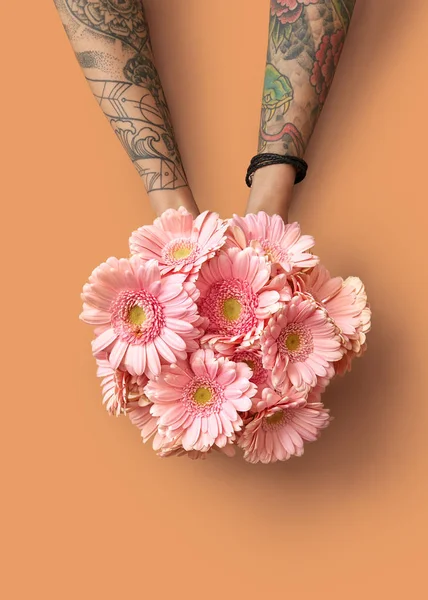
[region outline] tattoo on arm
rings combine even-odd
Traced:
[[[154,63],[147,22],[141,0],[54,0],[79,62],[96,99],[141,176],[148,192],[163,189],[174,189],[188,185],[175,138],[168,107],[157,70]]]
[[[303,155],[327,96],[340,56],[356,0],[270,0],[269,39],[264,83],[258,151],[285,154]]]

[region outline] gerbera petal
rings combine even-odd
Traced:
[[[117,369],[119,366],[129,345],[127,342],[118,339],[115,343],[109,356],[109,360],[113,369]]]
[[[94,354],[98,353],[106,348],[116,340],[118,336],[114,330],[109,328],[95,338],[92,343],[92,349]]]
[[[182,439],[182,443],[183,447],[187,450],[191,450],[195,445],[199,437],[200,432],[201,428],[201,417],[195,419],[192,423],[189,428],[187,428],[183,435]]]
[[[178,333],[184,333],[193,331],[193,326],[191,323],[178,319],[170,317],[169,316],[166,320],[166,324],[168,328],[173,330]]]
[[[146,347],[146,352],[147,368],[152,372],[155,377],[159,375],[161,371],[161,366],[158,353],[154,344],[149,342]]]
[[[276,291],[265,291],[267,292],[262,292],[259,296],[259,307],[264,308],[272,305],[279,301],[280,297],[279,293]]]
[[[162,357],[167,361],[173,364],[176,360],[175,354],[163,340],[159,335],[154,341],[157,350]]]
[[[182,337],[181,337],[173,331],[166,326],[161,334],[162,339],[164,340],[166,344],[170,346],[173,350],[182,351],[186,350],[186,344]]]

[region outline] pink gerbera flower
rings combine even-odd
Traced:
[[[118,416],[125,413],[128,403],[132,401],[141,401],[142,404],[148,404],[149,402],[144,393],[144,389],[148,379],[145,375],[132,375],[122,368],[113,369],[107,358],[107,354],[104,352],[104,356],[97,358],[97,376],[102,378],[101,384],[103,392],[103,403],[110,414]]]
[[[262,211],[256,214],[249,214],[244,217],[234,215],[230,221],[226,246],[244,248],[251,245],[261,254],[267,257],[270,262],[280,265],[285,272],[289,274],[299,269],[313,267],[318,263],[319,258],[306,251],[314,246],[313,236],[301,235],[300,226],[297,222],[286,225],[279,215],[270,216]]]
[[[304,453],[304,441],[314,441],[318,438],[319,432],[329,424],[329,418],[328,411],[324,409],[321,404],[306,405],[305,396],[288,385],[286,394],[279,394],[272,389],[267,388],[263,389],[263,397],[256,405],[257,412],[254,417],[244,428],[239,438],[238,444],[244,451],[244,459],[251,463],[268,463],[287,460],[293,455],[300,456]]]
[[[249,366],[252,371],[252,375],[250,381],[254,383],[259,386],[263,384],[267,381],[268,376],[268,372],[263,366],[261,350],[238,350],[233,356],[233,362],[245,362]]]
[[[197,350],[198,344],[194,341],[200,332],[195,326],[199,319],[196,305],[191,296],[195,293],[193,284],[185,283],[185,274],[171,274],[161,277],[157,261],[146,261],[136,255],[128,259],[110,258],[94,270],[87,284],[83,288],[82,298],[84,302],[81,318],[84,322],[97,326],[97,336],[93,343],[93,351],[95,355],[106,349],[112,369],[117,369],[122,362],[127,370],[133,375],[152,374],[156,376],[160,373],[161,357],[169,362],[175,362],[180,358],[186,358],[186,351]]]
[[[280,308],[284,289],[288,290],[288,286],[284,288],[284,282],[280,279],[276,290],[270,281],[270,288],[263,288],[268,284],[271,268],[264,258],[256,255],[251,248],[240,251],[235,247],[215,257],[203,265],[196,284],[201,296],[198,302],[200,314],[205,320],[206,333],[202,338],[202,342],[213,346],[219,352],[225,355],[231,355],[238,345],[249,347],[260,337],[266,319]]]
[[[363,284],[358,277],[348,277],[345,281],[340,277],[331,278],[327,269],[323,265],[319,265],[308,273],[300,275],[301,287],[302,291],[311,295],[314,299],[325,307],[329,315],[340,330],[346,350],[353,350],[354,356],[358,354],[361,346],[366,342],[366,335],[370,328],[371,318],[371,312],[367,302],[367,295]]]
[[[366,349],[366,337],[371,325],[371,311],[367,301],[367,295],[362,281],[356,277],[348,277],[345,281],[340,277],[331,278],[327,269],[323,265],[318,265],[308,273],[299,275],[298,288],[304,293],[309,293],[314,299],[325,307],[328,313],[340,330],[343,343],[346,350],[342,358],[334,364],[335,373],[342,375],[351,370],[352,361],[363,354]]]
[[[288,381],[282,386],[281,391],[275,388],[270,377],[266,386],[261,393],[256,395],[252,400],[251,414],[256,414],[261,412],[278,404],[287,404],[287,408],[295,408],[303,406],[307,403],[308,388],[297,389]]]
[[[371,327],[371,310],[367,301],[367,296],[363,282],[358,277],[350,276],[345,280],[343,285],[344,289],[351,289],[355,297],[355,304],[358,310],[358,324],[355,333],[348,336],[352,346],[352,350],[356,356],[360,356],[365,349],[366,336]]]
[[[349,338],[356,337],[357,328],[360,326],[362,308],[361,304],[358,300],[354,286],[345,283],[341,277],[332,278],[326,268],[322,265],[318,265],[308,273],[301,275],[302,287],[302,291],[310,294],[314,299],[325,307],[328,313],[342,333],[345,346],[350,349]]]
[[[215,444],[219,447],[224,447],[228,442],[233,441],[235,434],[242,426],[242,420],[238,412],[250,410],[252,397],[256,391],[256,386],[249,381],[252,373],[249,367],[243,363],[236,363],[224,358],[215,358],[212,350],[199,350],[190,356],[190,364],[185,363],[178,365],[163,366],[160,377],[155,381],[149,381],[145,391],[152,402],[151,414],[159,419],[159,425],[165,429],[166,436],[175,445],[182,445],[185,450],[206,451]]]
[[[279,388],[288,378],[296,388],[300,389],[305,386],[314,387],[317,382],[317,377],[327,377],[332,373],[331,364],[341,358],[343,354],[340,338],[333,323],[329,318],[326,311],[315,302],[297,295],[275,315],[270,320],[262,336],[261,343],[264,364],[265,368],[272,370],[272,380],[275,386]]]
[[[321,396],[325,391],[335,373],[335,366],[341,361],[336,361],[334,365],[330,367],[330,371],[327,377],[318,377],[316,386],[310,389],[308,393],[307,399],[307,403],[312,405],[321,403]]]
[[[367,297],[364,286],[360,279],[356,277],[348,277],[344,283],[344,287],[350,288],[355,292],[356,298],[356,304],[359,309],[359,322],[354,335],[349,336],[350,347],[339,362],[335,364],[335,369],[337,373],[342,375],[351,370],[353,359],[361,357],[367,348],[366,337],[371,327],[371,310],[367,302]]]
[[[143,442],[146,443],[151,439],[153,439],[153,449],[157,451],[171,446],[171,443],[166,439],[162,429],[158,425],[158,418],[154,417],[150,412],[151,404],[140,400],[140,401],[129,402],[127,413],[132,424],[136,426],[140,431]]]
[[[342,359],[334,365],[336,373],[342,375],[351,370],[353,359],[361,357],[367,348],[366,337],[371,327],[371,310],[367,302],[367,295],[362,281],[357,277],[350,276],[343,283],[343,288],[347,294],[347,298],[352,298],[353,307],[357,312],[357,324],[354,332],[348,334],[346,340],[346,351]],[[333,318],[336,319],[334,311]]]
[[[173,271],[195,275],[206,260],[212,257],[225,241],[225,231],[228,225],[215,213],[205,211],[195,219],[188,211],[181,207],[177,210],[168,209],[161,216],[155,220],[153,225],[148,225],[141,227],[133,233],[130,239],[130,249],[132,254],[138,254],[145,259],[157,259],[162,274]]]

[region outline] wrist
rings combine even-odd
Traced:
[[[291,204],[296,174],[295,170],[291,165],[285,164],[276,164],[260,168],[254,173],[246,213],[255,213],[259,211],[264,211],[269,214],[278,214],[286,221],[289,209]]]
[[[178,188],[170,190],[166,189],[155,190],[150,192],[148,195],[152,206],[157,215],[159,216],[166,210],[170,208],[177,209],[182,206],[195,217],[199,215],[199,210],[193,197],[193,194],[188,186],[183,186]]]

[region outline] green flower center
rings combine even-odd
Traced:
[[[145,322],[146,318],[146,314],[143,308],[137,305],[131,308],[128,314],[128,318],[130,322],[131,323],[136,326],[140,326],[141,325]]]
[[[271,415],[270,416],[265,418],[266,423],[270,425],[274,425],[280,423],[282,419],[284,414],[284,410],[280,410],[275,412]]]
[[[300,338],[298,334],[296,333],[291,333],[286,337],[285,341],[285,345],[288,351],[295,351],[299,348],[300,344]]]
[[[183,246],[178,248],[174,251],[172,253],[173,257],[177,260],[180,260],[186,258],[191,254],[192,250],[192,248]]]
[[[194,392],[193,397],[194,402],[200,406],[204,406],[210,402],[212,398],[212,392],[209,388],[205,387],[200,387]]]

